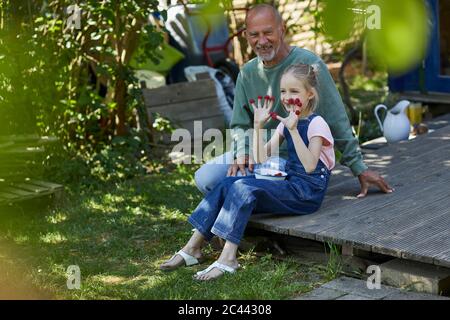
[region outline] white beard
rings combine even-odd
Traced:
[[[263,61],[264,62],[269,62],[273,60],[278,52],[281,46],[277,47],[279,48],[272,48],[272,51],[270,53],[266,54],[256,53],[259,59]]]
[[[274,50],[272,50],[271,53],[263,55],[261,54],[257,54],[258,57],[264,62],[269,62],[273,60],[276,54],[276,51]]]

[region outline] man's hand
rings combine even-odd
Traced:
[[[361,186],[361,191],[357,198],[362,198],[366,196],[370,185],[374,185],[379,187],[379,189],[385,193],[391,193],[395,190],[389,186],[385,181],[377,172],[369,170],[366,170],[358,176],[359,181]]]
[[[253,172],[254,168],[254,162],[252,158],[248,156],[250,155],[244,155],[246,156],[241,156],[237,158],[234,162],[234,164],[230,165],[227,174],[227,176],[236,176],[238,171],[240,171],[243,176],[247,176],[246,175],[245,167],[248,166],[250,172]]]

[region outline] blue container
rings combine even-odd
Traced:
[[[405,74],[398,76],[389,76],[389,87],[391,92],[416,92],[424,94],[450,94],[450,1],[446,0],[425,0],[429,8],[432,27],[431,32],[431,38],[426,58],[419,66]]]

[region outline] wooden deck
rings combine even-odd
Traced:
[[[412,140],[386,146],[380,149],[364,152],[366,162],[371,168],[380,172],[395,189],[394,193],[386,195],[372,187],[370,195],[362,199],[355,198],[359,191],[358,179],[354,178],[346,167],[339,166],[334,170],[326,197],[320,210],[312,215],[304,216],[289,216],[261,215],[252,217],[248,227],[261,229],[282,234],[341,245],[349,245],[355,248],[400,258],[428,263],[450,268],[450,125],[448,125]]]

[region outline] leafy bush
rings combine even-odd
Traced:
[[[74,2],[70,0],[45,1],[41,0],[21,1],[1,1],[0,11],[2,19],[0,30],[0,107],[3,114],[0,125],[0,135],[35,133],[59,137],[60,145],[53,148],[45,163],[54,169],[62,163],[68,164],[63,171],[65,178],[70,177],[77,181],[76,172],[70,173],[68,168],[79,170],[109,179],[113,176],[124,177],[143,171],[144,164],[139,162],[149,157],[148,136],[139,84],[130,65],[130,61],[138,45],[143,48],[138,59],[151,59],[157,62],[159,57],[153,53],[161,44],[163,37],[158,30],[148,23],[148,16],[157,11],[158,0],[113,0],[107,1],[87,0],[77,4],[80,13],[79,26],[71,24],[77,11],[66,11]],[[94,167],[82,169],[85,165]]]

